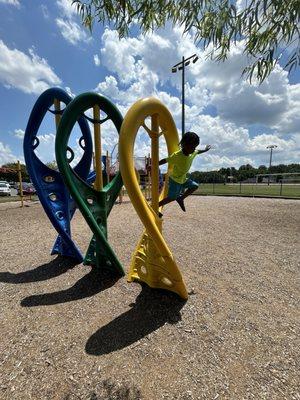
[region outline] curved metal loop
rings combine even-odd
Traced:
[[[72,100],[67,107],[58,127],[55,145],[56,158],[59,170],[63,176],[72,198],[80,210],[94,234],[84,260],[84,264],[89,265],[93,265],[100,269],[107,267],[107,260],[111,263],[110,269],[117,275],[124,275],[124,271],[121,264],[107,240],[107,218],[122,186],[122,180],[120,172],[109,182],[104,181],[104,185],[101,190],[97,190],[81,179],[73,170],[66,157],[69,139],[72,129],[80,117],[86,122],[94,122],[94,120],[86,117],[84,113],[98,105],[104,120],[96,116],[98,124],[110,119],[115,127],[117,132],[119,132],[123,119],[118,109],[106,98],[95,93],[83,93]],[[109,190],[109,201],[107,201],[107,194]]]
[[[59,110],[53,110],[49,108],[47,110],[51,113],[55,115],[62,115],[65,109],[66,108]]]
[[[76,204],[70,196],[60,171],[53,170],[41,161],[35,149],[41,141],[39,130],[44,119],[49,111],[57,117],[61,117],[58,114],[64,114],[67,106],[72,99],[65,91],[60,88],[51,88],[42,93],[35,103],[29,117],[25,132],[23,145],[24,155],[28,172],[37,192],[40,202],[53,226],[59,234],[53,246],[51,254],[59,254],[64,256],[71,257],[79,263],[83,261],[83,257],[79,249],[72,239],[71,235],[70,222],[76,210]],[[81,133],[78,137],[83,136],[85,140],[85,150],[81,151],[82,155],[77,164],[73,169],[80,179],[86,180],[89,173],[92,159],[92,140],[88,122],[83,118],[79,118],[78,122]],[[55,103],[55,99],[60,102],[60,107],[65,109],[58,112],[53,105]],[[60,220],[55,213],[60,210],[64,213],[58,215],[62,217]],[[66,157],[67,145],[63,156]],[[71,151],[68,156],[72,155]],[[37,135],[38,139],[34,139]]]
[[[38,137],[36,136],[34,136],[32,142],[32,147],[34,151],[38,146],[39,146],[40,142]]]
[[[186,300],[188,295],[181,273],[171,252],[162,234],[162,220],[159,216],[158,174],[152,182],[155,186],[155,190],[152,190],[152,205],[148,204],[142,192],[135,173],[134,158],[134,147],[138,131],[141,126],[154,138],[151,144],[151,152],[153,165],[158,172],[158,157],[159,149],[158,137],[159,129],[163,131],[169,155],[178,150],[179,139],[175,123],[168,109],[156,98],[146,98],[138,101],[128,110],[121,127],[119,142],[120,169],[125,187],[133,205],[145,228],[143,235],[133,255],[128,276],[128,281],[138,280],[147,283],[150,287],[167,289],[176,293]],[[151,130],[145,123],[145,119],[151,115]],[[165,183],[161,198],[166,197],[167,187]],[[170,173],[170,164],[168,171]]]
[[[94,123],[99,123],[101,124],[110,119],[110,118],[108,115],[106,118],[102,119],[94,119],[90,117],[89,117],[83,113],[81,115],[89,121],[89,122]]]
[[[68,163],[71,163],[74,159],[75,155],[73,149],[71,147],[67,146],[67,152],[70,152],[71,154],[71,155],[69,158],[67,155],[67,159]]]
[[[85,143],[84,138],[82,135],[81,138],[79,140],[79,145],[84,151],[85,149]]]

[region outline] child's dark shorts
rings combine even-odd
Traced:
[[[196,182],[191,179],[187,179],[185,183],[181,184],[177,182],[170,178],[169,177],[168,197],[173,200],[177,199],[181,194],[181,193],[190,188],[197,189],[199,186]]]

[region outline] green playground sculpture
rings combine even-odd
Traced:
[[[64,112],[58,127],[55,144],[55,149],[57,164],[63,178],[64,182],[91,230],[93,235],[83,262],[86,265],[91,265],[100,270],[107,270],[116,275],[121,276],[125,275],[123,267],[108,242],[107,237],[107,219],[114,204],[118,196],[123,184],[120,172],[117,173],[110,183],[106,183],[103,174],[101,160],[101,125],[110,120],[116,128],[117,135],[119,133],[123,119],[121,114],[114,104],[105,97],[95,93],[88,92],[80,95],[75,98],[69,103]],[[71,159],[68,156],[68,141],[74,126],[78,120],[83,114],[94,126],[95,164],[96,177],[94,187],[90,186],[78,176],[70,166]],[[91,108],[93,109],[93,118],[89,117],[84,113]]]

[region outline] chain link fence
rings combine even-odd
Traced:
[[[295,198],[300,198],[300,184],[283,183],[282,181],[278,183],[270,183],[269,185],[264,183],[245,183],[241,182],[237,183],[210,183],[200,184],[198,190],[195,194],[202,195],[221,195],[242,196],[265,197],[272,197]]]

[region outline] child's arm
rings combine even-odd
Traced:
[[[159,165],[163,165],[163,164],[167,163],[167,159],[163,159],[159,161]]]
[[[211,145],[206,145],[205,149],[203,150],[198,150],[198,154],[201,154],[206,152],[211,149]]]

